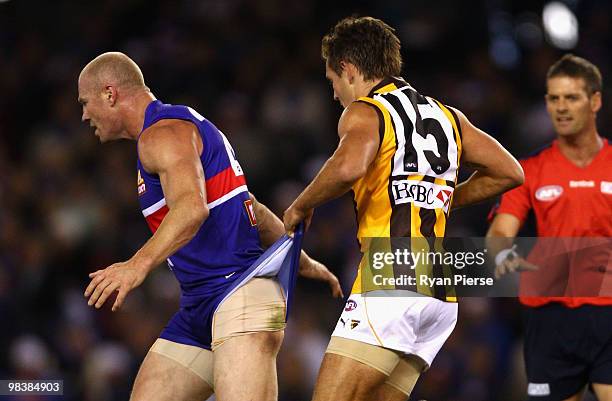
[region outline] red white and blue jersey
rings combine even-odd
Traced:
[[[201,302],[203,298],[209,298],[222,294],[224,290],[257,260],[262,253],[259,237],[245,178],[231,146],[224,134],[209,121],[194,110],[186,106],[164,104],[157,100],[150,103],[146,109],[142,135],[146,135],[146,129],[162,119],[176,119],[192,122],[201,136],[203,148],[200,158],[204,172],[209,215],[192,240],[168,258],[168,263],[180,284],[182,292],[181,307],[193,305]],[[161,183],[158,175],[147,173],[138,158],[138,195],[142,212],[151,231],[155,233],[168,212]]]

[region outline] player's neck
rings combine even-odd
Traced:
[[[559,136],[558,140],[559,148],[564,156],[579,166],[583,167],[589,164],[601,149],[603,146],[603,141],[595,128],[586,132],[571,136]]]
[[[126,122],[125,126],[128,137],[133,140],[137,140],[139,135],[141,132],[144,125],[145,114],[147,106],[153,101],[157,99],[155,97],[148,89],[134,94],[134,98],[126,114],[127,114]]]
[[[375,80],[363,81],[362,80],[362,84],[361,84],[359,89],[357,92],[357,98],[361,97],[365,97],[369,95],[373,88],[377,86],[382,80],[383,79],[373,79]]]

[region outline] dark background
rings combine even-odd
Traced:
[[[147,350],[177,306],[178,286],[166,266],[158,268],[139,289],[131,293],[122,313],[89,309],[82,294],[88,280],[87,273],[129,258],[150,236],[137,205],[135,143],[123,142],[100,145],[88,126],[81,123],[76,84],[81,67],[103,51],[124,51],[142,67],[148,87],[164,102],[190,105],[216,124],[228,136],[244,169],[251,191],[280,215],[336,147],[336,123],[341,111],[325,78],[319,41],[338,19],[352,14],[377,16],[396,28],[403,45],[403,76],[419,91],[460,109],[478,126],[493,135],[517,157],[527,155],[555,137],[544,107],[545,75],[548,66],[564,53],[547,42],[542,26],[543,1],[405,1],[215,0],[162,2],[138,0],[96,2],[0,0],[0,378],[63,378],[67,400],[106,401],[127,399],[132,381]],[[526,398],[521,349],[522,315],[516,299],[462,299],[458,326],[415,390],[412,400],[447,401],[521,400]],[[281,401],[309,400],[319,364],[343,302],[331,299],[325,286],[302,279],[278,364]],[[358,261],[353,206],[348,196],[318,209],[304,247],[338,274],[347,293],[350,289]],[[610,137],[609,86],[612,3],[605,1],[565,1],[577,15],[580,37],[572,51],[598,64],[604,77],[604,107],[599,116],[600,134]],[[448,234],[454,236],[483,236],[487,228],[486,217],[492,202],[453,213]]]

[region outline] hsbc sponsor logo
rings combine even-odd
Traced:
[[[446,212],[448,209],[454,189],[452,187],[423,181],[407,180],[398,180],[392,182],[392,193],[395,205],[408,203],[412,203],[416,206],[428,209],[442,209]]]
[[[445,207],[449,206],[450,201],[453,191],[449,190],[441,189],[436,196],[436,198],[437,198],[444,203]]]
[[[608,181],[601,181],[601,186],[600,188],[602,193],[607,194],[612,194],[612,182]]]
[[[563,187],[556,185],[549,185],[541,187],[536,191],[535,196],[537,200],[544,202],[548,202],[553,201],[561,196],[563,192]]]

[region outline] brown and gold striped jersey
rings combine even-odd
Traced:
[[[455,112],[435,99],[421,95],[401,78],[387,78],[375,87],[368,96],[357,99],[375,108],[379,117],[380,146],[375,159],[364,176],[352,186],[358,223],[358,238],[363,252],[365,239],[375,237],[391,237],[430,238],[433,247],[435,238],[444,238],[447,220],[457,179],[462,147],[460,124]],[[355,286],[360,286],[358,277]],[[361,292],[357,287],[352,292]]]

